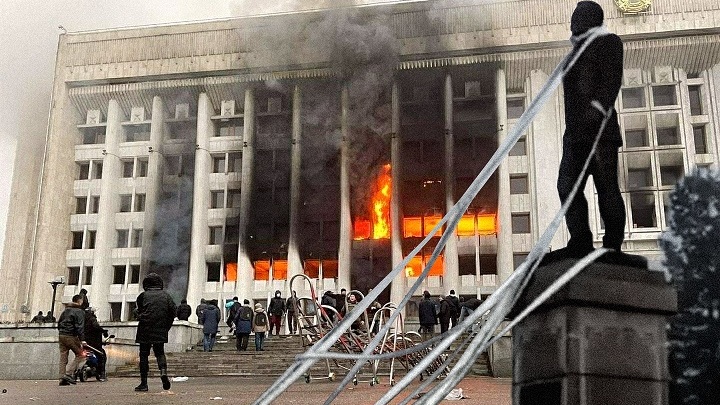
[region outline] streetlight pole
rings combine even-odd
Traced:
[[[61,280],[55,280],[49,282],[53,289],[52,301],[50,311],[50,315],[54,317],[54,309],[56,298],[56,294],[57,286],[62,284],[66,284]]]

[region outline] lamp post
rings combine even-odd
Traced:
[[[54,317],[54,309],[56,298],[56,294],[57,286],[59,285],[66,284],[64,283],[64,279],[63,277],[59,277],[54,280],[49,282],[48,283],[52,286],[53,290],[52,301],[50,311],[50,315]]]

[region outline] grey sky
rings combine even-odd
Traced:
[[[231,17],[231,8],[236,8],[239,2],[230,0],[185,0],[181,1],[137,0],[1,0],[0,5],[0,105],[0,197],[0,254],[3,245],[14,158],[15,142],[45,137],[49,101],[53,77],[53,70],[60,24],[70,32],[107,28]],[[41,159],[42,151],[38,150],[37,155],[28,158]]]

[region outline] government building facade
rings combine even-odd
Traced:
[[[57,302],[67,302],[84,287],[101,320],[130,321],[144,274],[158,272],[177,301],[185,297],[193,308],[202,298],[223,301],[235,296],[265,303],[277,289],[287,298],[292,276],[306,274],[318,292],[372,288],[428,234],[479,173],[569,49],[569,22],[575,3],[563,0],[459,0],[400,3],[296,12],[184,24],[64,34],[60,36],[46,148],[40,173],[21,173],[38,177],[36,189],[16,174],[13,187],[22,198],[11,205],[0,277],[0,321],[24,320],[50,307],[51,281],[59,280]],[[658,239],[666,225],[668,197],[678,179],[693,169],[717,164],[720,151],[720,4],[715,0],[601,1],[609,29],[624,39],[624,82],[616,104],[624,140],[619,159],[620,185],[628,214],[623,249],[661,263]],[[556,187],[564,126],[562,89],[556,91],[466,212],[422,288],[435,296],[454,290],[461,296],[485,296],[492,293],[524,259],[560,207]],[[382,295],[383,301],[399,301],[424,267],[439,238],[438,233]],[[604,234],[592,180],[585,190],[597,245]],[[553,250],[565,246],[568,231],[561,229],[551,242]],[[307,285],[298,282],[292,288],[307,296]]]

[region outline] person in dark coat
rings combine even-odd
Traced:
[[[45,318],[42,311],[39,311],[38,314],[31,319],[30,323],[41,323],[45,322]]]
[[[233,321],[238,310],[240,309],[241,305],[237,296],[236,296],[232,298],[232,303],[230,306],[228,310],[228,315],[226,321],[227,326],[231,328],[230,332],[232,335]]]
[[[285,313],[285,300],[281,297],[281,293],[279,290],[275,290],[275,295],[270,301],[268,308],[268,312],[270,315],[270,321],[269,332],[268,336],[272,336],[273,327],[277,328],[276,329],[276,335],[280,336],[281,321]]]
[[[202,324],[201,319],[200,321],[202,313],[207,306],[207,301],[203,298],[201,298],[200,303],[196,308],[195,313],[197,317],[198,321],[198,323]]]
[[[202,312],[200,322],[203,326],[204,339],[203,342],[203,348],[205,352],[212,352],[216,341],[216,337],[219,329],[219,324],[221,317],[219,308],[216,305],[217,300],[212,300],[207,303],[207,308]]]
[[[151,347],[156,357],[164,390],[169,390],[171,386],[170,380],[167,374],[167,362],[163,345],[168,342],[168,334],[176,314],[176,306],[171,296],[165,291],[161,277],[155,273],[149,273],[142,282],[144,291],[136,299],[138,325],[135,340],[139,345],[140,370],[141,380],[140,385],[136,386],[134,391],[148,391],[147,378],[149,370],[149,356]]]
[[[108,337],[108,330],[102,328],[98,322],[94,308],[90,307],[85,310],[85,339],[87,344],[101,353],[94,352],[96,353],[98,359],[97,374],[96,379],[102,382],[107,381],[106,372],[106,366],[107,356],[103,346],[103,337]]]
[[[438,324],[437,317],[437,313],[435,308],[435,304],[430,298],[430,293],[427,291],[423,291],[423,298],[419,304],[419,313],[420,333],[434,333],[434,325]]]
[[[292,291],[291,296],[286,300],[287,317],[288,321],[287,322],[290,334],[295,334],[297,329],[296,321],[295,319],[295,315],[297,307],[297,298],[296,291]]]
[[[88,291],[84,288],[80,290],[79,295],[81,295],[83,297],[83,301],[81,307],[82,310],[85,310],[90,307],[89,302],[87,295]]]
[[[63,386],[72,384],[76,384],[74,374],[78,367],[85,359],[85,355],[82,347],[84,343],[84,321],[85,317],[84,312],[81,308],[83,300],[82,296],[78,294],[72,297],[72,302],[67,304],[65,309],[61,314],[57,325],[60,356],[59,367],[59,374],[60,376],[59,385]],[[72,362],[68,364],[69,351],[73,351],[75,356]]]
[[[450,293],[447,297],[452,305],[452,309],[451,316],[450,321],[451,319],[451,327],[455,327],[458,322],[458,319],[460,315],[460,301],[456,294],[454,289],[450,289]]]
[[[331,307],[335,309],[336,307],[335,294],[328,290],[323,295],[321,301],[321,305],[327,306]],[[335,314],[332,310],[324,309],[328,316],[331,322],[335,323]]]
[[[335,308],[340,315],[344,317],[346,313],[346,306],[345,308],[347,291],[345,288],[342,288],[339,294],[335,294],[333,298],[335,299],[336,305],[335,303]]]
[[[192,310],[190,306],[190,305],[187,304],[187,300],[186,299],[182,299],[180,305],[178,305],[176,313],[176,317],[180,320],[184,321],[188,321],[191,314],[192,314]]]
[[[460,315],[459,322],[462,322],[466,316],[467,316],[475,310],[481,305],[482,301],[475,297],[473,297],[461,303],[461,310]]]
[[[235,326],[236,342],[236,349],[239,351],[246,351],[248,346],[250,333],[252,332],[252,323],[254,314],[254,310],[248,305],[250,304],[249,300],[245,299],[242,306],[238,310],[233,320]]]
[[[598,195],[600,214],[605,226],[603,246],[619,252],[624,238],[625,208],[618,184],[618,148],[623,145],[617,115],[613,107],[622,83],[623,65],[623,43],[617,35],[605,32],[602,27],[604,16],[602,8],[594,1],[579,1],[572,15],[571,25],[573,53],[577,53],[592,30],[604,31],[586,49],[563,79],[566,129],[563,138],[563,154],[559,169],[557,187],[560,199],[563,203],[568,197],[578,176],[579,177],[607,111],[610,115],[586,174],[565,216],[570,238],[566,248],[552,253],[552,260],[583,257],[594,250],[592,233],[589,226],[588,205],[583,192],[588,175],[592,175]]]
[[[448,329],[453,310],[453,306],[452,302],[447,298],[449,297],[445,297],[441,299],[440,306],[439,320],[441,329],[441,333],[445,333]]]

